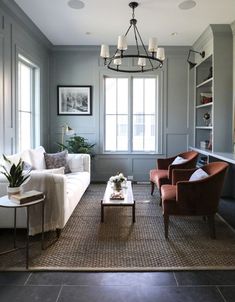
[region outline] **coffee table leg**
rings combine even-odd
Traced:
[[[133,223],[135,223],[135,201],[134,199],[134,203],[132,207],[132,213]]]
[[[16,248],[16,208],[14,208],[14,248]]]
[[[105,222],[104,221],[104,211],[103,200],[101,200],[101,223]]]
[[[41,220],[42,224],[42,228],[41,241],[41,249],[44,250],[44,199],[42,202],[42,210],[41,208],[42,214],[42,222]]]
[[[28,269],[29,255],[29,208],[31,207],[27,207],[27,235],[26,250],[26,269]]]

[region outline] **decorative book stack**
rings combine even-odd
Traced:
[[[35,190],[31,190],[33,191],[30,191],[22,193],[11,195],[11,200],[19,204],[24,204],[30,202],[31,202],[44,198],[44,194],[41,192]]]

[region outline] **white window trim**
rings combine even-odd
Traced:
[[[163,103],[164,87],[163,82],[164,78],[164,74],[162,70],[158,70],[153,73],[139,74],[141,75],[131,74],[127,75],[119,74],[112,72],[100,72],[100,106],[100,139],[101,153],[105,155],[140,155],[149,155],[162,154],[163,144],[162,136],[163,122]],[[149,151],[151,152],[143,151],[132,151],[132,142],[130,139],[128,144],[129,151],[106,151],[105,148],[105,77],[111,77],[128,78],[129,86],[130,87],[129,91],[128,102],[129,106],[128,108],[129,112],[133,112],[132,111],[133,102],[131,101],[132,95],[132,88],[130,85],[131,79],[139,77],[142,78],[144,77],[149,78],[156,78],[156,85],[159,85],[156,90],[157,95],[156,96],[157,100],[155,116],[156,133],[155,142],[155,151]],[[131,139],[132,137],[132,113],[129,117],[128,134]]]
[[[16,55],[16,96],[15,119],[16,129],[15,138],[16,136],[15,144],[15,148],[18,153],[19,149],[19,133],[18,131],[19,115],[19,69],[18,67],[20,62],[31,68],[32,76],[31,74],[32,87],[31,85],[32,90],[31,95],[32,93],[32,99],[34,99],[34,102],[32,102],[31,106],[31,114],[33,129],[31,140],[31,147],[35,147],[40,144],[40,68],[26,57],[20,53],[18,52]]]

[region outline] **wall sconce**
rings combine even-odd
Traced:
[[[194,68],[197,64],[198,63],[194,63],[189,60],[191,52],[197,53],[201,55],[202,58],[206,57],[205,56],[205,51],[200,52],[190,49],[189,52],[187,60],[188,64],[189,62],[190,69]]]
[[[62,129],[61,134],[62,132],[61,141],[61,151],[65,150],[64,149],[63,144],[64,146],[64,137],[65,135],[70,136],[74,134],[76,132],[69,126],[67,125],[69,124],[64,124],[63,126],[62,124],[61,131]]]

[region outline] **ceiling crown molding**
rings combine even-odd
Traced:
[[[15,20],[17,20],[29,34],[41,42],[46,47],[50,50],[52,49],[53,45],[41,31],[14,1],[12,0],[1,0],[0,3],[0,8],[4,11],[11,17]]]

